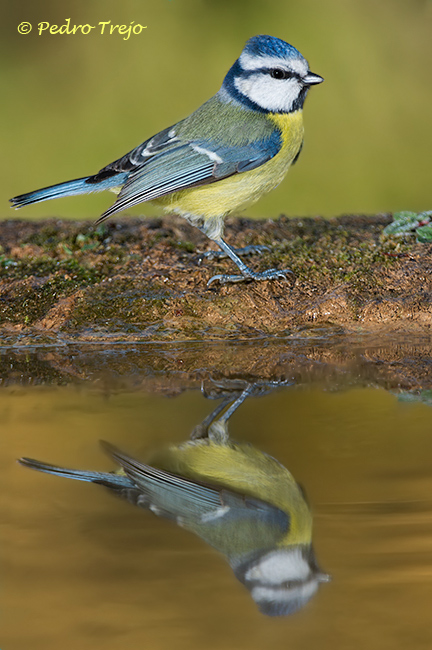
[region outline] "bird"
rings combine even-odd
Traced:
[[[10,199],[15,208],[56,198],[110,190],[118,194],[115,203],[104,212],[97,223],[104,221],[116,213],[148,201],[184,218],[199,229],[219,246],[221,255],[228,256],[238,268],[239,273],[214,275],[207,285],[270,280],[287,280],[292,273],[289,269],[269,269],[258,273],[249,268],[240,257],[243,249],[235,249],[223,239],[224,218],[231,213],[243,209],[280,184],[291,165],[297,161],[303,145],[303,105],[310,87],[323,82],[324,78],[310,71],[308,62],[295,47],[276,37],[259,34],[249,39],[239,57],[230,68],[218,92],[187,117],[153,136],[122,157],[104,167],[96,174],[39,189]]]
[[[246,586],[261,612],[269,616],[280,616],[292,614],[305,605],[316,592],[320,583],[331,579],[319,569],[311,543],[312,517],[303,492],[288,470],[275,459],[246,443],[237,443],[226,437],[226,427],[215,424],[209,437],[193,439],[157,452],[151,465],[145,464],[124,453],[109,443],[101,441],[104,449],[121,468],[118,472],[98,472],[63,468],[28,458],[21,458],[18,462],[26,467],[58,476],[102,485],[135,505],[176,522],[179,526],[196,534],[226,557],[237,579]]]

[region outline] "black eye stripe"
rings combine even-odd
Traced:
[[[279,68],[272,68],[267,70],[271,77],[275,79],[279,79],[281,80],[293,78],[300,78],[300,75],[297,74],[291,71],[289,71]]]
[[[250,70],[245,70],[239,66],[239,70],[240,74],[236,75],[236,78],[247,78],[252,77],[260,73],[268,74],[277,79],[292,79],[294,78],[301,81],[302,77],[299,73],[285,70],[281,68],[272,68],[266,67],[258,68]],[[278,72],[282,73],[282,76],[277,76]],[[273,76],[273,73],[277,71],[276,76]]]

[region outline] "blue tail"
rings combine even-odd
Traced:
[[[120,474],[78,470],[59,467],[28,458],[22,458],[17,461],[22,465],[45,473],[52,474],[67,478],[88,482],[102,484],[108,487],[114,488],[134,488],[135,485],[130,478]]]
[[[115,173],[107,178],[103,178],[99,181],[96,175],[73,180],[44,188],[14,197],[10,201],[16,209],[31,204],[61,197],[92,193],[110,189],[123,185],[128,177],[128,173]]]

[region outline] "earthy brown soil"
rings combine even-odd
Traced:
[[[391,221],[391,215],[378,215],[373,217],[349,216],[332,219],[314,218],[266,220],[227,219],[226,240],[235,246],[262,244],[269,246],[270,251],[245,261],[256,271],[271,267],[292,269],[296,277],[295,285],[279,281],[207,287],[206,283],[213,274],[236,272],[230,260],[200,260],[199,253],[214,247],[199,231],[178,218],[148,219],[124,218],[96,227],[88,222],[56,221],[30,222],[14,220],[0,222],[0,333],[2,345],[53,344],[76,342],[231,340],[289,336],[319,327],[330,333],[388,335],[392,333],[430,338],[432,318],[432,245],[416,244],[414,237],[403,240],[382,236],[383,227]]]

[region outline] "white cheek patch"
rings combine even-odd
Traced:
[[[252,568],[246,572],[245,577],[247,581],[257,581],[268,586],[273,585],[280,585],[285,582],[306,580],[310,574],[310,567],[304,558],[303,558],[299,549],[291,551],[276,551],[267,555],[263,558]]]
[[[258,73],[247,77],[236,77],[234,81],[234,85],[242,94],[265,110],[289,112],[302,90],[302,86],[299,81],[295,78],[283,80],[273,79],[269,74],[263,73]]]

